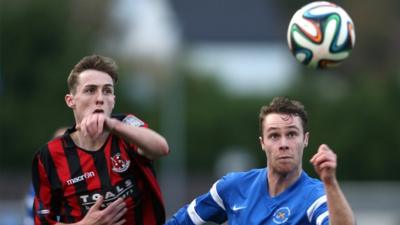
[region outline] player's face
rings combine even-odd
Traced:
[[[78,124],[85,116],[95,113],[103,113],[110,117],[115,103],[114,87],[112,79],[107,73],[95,70],[87,70],[82,72],[79,76],[78,83],[74,94],[72,93],[66,95],[66,99],[67,105],[73,109]]]
[[[286,114],[279,114],[273,113],[266,116],[263,122],[263,131],[262,136],[260,139],[261,146],[267,157],[267,163],[269,170],[270,170],[279,174],[287,174],[293,172],[300,172],[302,165],[303,148],[308,145],[308,133],[304,134],[300,117]]]

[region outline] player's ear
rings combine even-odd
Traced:
[[[261,136],[259,136],[259,139],[261,147],[262,150],[265,151],[265,147],[263,141],[263,137]]]
[[[68,107],[73,108],[75,107],[75,102],[72,94],[70,93],[69,93],[65,95],[65,101]]]
[[[112,108],[113,110],[115,105],[116,99],[116,97],[114,93],[113,100]]]
[[[308,146],[309,136],[309,132],[306,132],[304,135],[304,147],[307,147]]]

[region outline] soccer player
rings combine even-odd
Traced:
[[[23,225],[33,225],[34,223],[34,216],[32,208],[35,195],[35,194],[32,183],[29,185],[29,189],[26,194],[24,198],[25,208],[25,212],[23,220]],[[52,138],[55,138],[63,135],[68,128],[69,127],[59,127],[54,133]]]
[[[65,97],[66,105],[72,109],[75,119],[75,125],[68,129],[63,136],[51,140],[38,151],[34,157],[32,169],[33,183],[35,192],[34,207],[34,219],[36,225],[49,224],[110,225],[133,224],[131,225],[163,224],[165,220],[165,213],[162,196],[152,166],[153,160],[168,154],[169,148],[165,139],[154,131],[148,128],[147,124],[132,114],[125,114],[111,115],[115,103],[114,86],[118,80],[116,63],[110,58],[97,55],[83,57],[73,68],[68,78],[69,93]]]
[[[218,180],[207,193],[196,198],[188,205],[180,209],[166,224],[170,225],[181,224],[202,224],[209,221],[221,224],[228,220],[230,224],[274,225],[279,224],[306,225],[355,225],[355,219],[351,209],[342,191],[336,178],[336,171],[337,163],[335,153],[325,144],[320,145],[318,151],[310,160],[319,176],[320,180],[309,177],[302,167],[303,150],[308,145],[309,135],[307,128],[307,113],[301,103],[284,97],[277,97],[268,105],[262,107],[259,115],[260,133],[259,137],[261,148],[265,152],[267,160],[267,168],[255,169],[245,172],[230,173]]]

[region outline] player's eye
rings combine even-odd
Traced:
[[[268,139],[273,140],[277,140],[279,137],[279,135],[275,133],[272,133],[268,135]]]
[[[90,94],[95,93],[96,89],[93,87],[89,87],[85,89],[84,88],[84,93],[86,93]]]
[[[105,88],[103,91],[103,94],[108,95],[113,94],[113,89],[109,88]]]
[[[295,137],[299,134],[297,132],[293,131],[290,132],[286,135],[291,138]]]

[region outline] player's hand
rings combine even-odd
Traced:
[[[117,119],[111,118],[107,116],[103,113],[93,113],[83,118],[81,122],[80,123],[76,125],[76,129],[81,131],[82,132],[84,136],[90,136],[91,138],[95,138],[99,136],[104,130],[105,129],[111,131],[114,129],[115,125],[118,121]]]
[[[103,197],[101,196],[96,202],[89,210],[85,217],[78,223],[84,225],[123,225],[126,221],[123,217],[127,210],[126,205],[123,199],[121,198],[118,199],[104,209],[101,209],[101,205],[103,204]]]
[[[337,157],[335,153],[325,144],[321,144],[323,145],[320,145],[317,153],[312,157],[310,161],[313,165],[320,178],[324,183],[329,182],[335,181],[336,179]]]
[[[81,131],[82,132],[84,136],[90,136],[91,138],[95,138],[103,132],[104,126],[105,114],[101,113],[93,113],[93,114],[86,115],[78,125],[77,123],[76,129]]]
[[[104,130],[104,129],[111,130],[112,130],[115,125],[116,121],[116,119],[111,118],[107,116],[103,113],[95,113],[87,116],[83,118],[81,122],[77,124],[76,129],[81,131],[82,132],[84,136],[88,136],[92,138],[95,138],[99,136]]]

